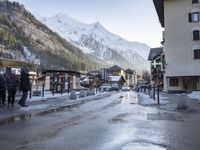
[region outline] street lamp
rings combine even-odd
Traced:
[[[39,70],[39,66],[41,63],[40,58],[38,57],[36,57],[34,63],[35,64],[37,68],[37,72],[36,83],[36,91],[38,91],[38,84]]]

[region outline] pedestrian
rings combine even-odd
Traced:
[[[4,106],[5,105],[6,91],[6,81],[4,75],[4,74],[1,70],[0,75],[0,106],[3,105]]]
[[[16,94],[18,86],[19,86],[19,80],[17,76],[14,72],[11,72],[6,78],[7,85],[8,97],[8,106],[9,108],[11,103],[12,105],[12,107],[14,107],[15,99]]]
[[[18,104],[22,106],[20,107],[26,107],[29,106],[25,104],[27,103],[25,103],[28,96],[28,92],[30,89],[31,83],[30,85],[29,72],[29,68],[23,68],[21,69],[20,84],[20,91],[22,91],[22,93],[23,93],[21,98]]]

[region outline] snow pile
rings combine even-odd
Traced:
[[[45,91],[44,96],[45,97],[39,96],[32,96],[31,100],[29,97],[27,100],[27,102],[39,101],[43,100],[47,100],[48,98],[52,98],[65,97],[66,96],[67,97],[70,95],[67,93],[63,93],[61,96],[61,93],[56,93],[53,95],[51,91]]]
[[[192,93],[186,95],[188,96],[188,97],[192,99],[196,99],[200,101],[200,91],[192,91]]]
[[[27,107],[21,107],[20,109],[21,111],[25,111],[38,110],[48,108],[49,105],[47,104],[42,104],[40,105],[35,105]]]
[[[140,99],[141,104],[154,104],[157,102],[155,101],[151,98],[150,97],[150,96],[140,92],[139,94],[138,92],[139,96],[140,97],[143,99]]]
[[[140,99],[141,104],[157,104],[157,93],[155,96],[155,100],[148,95],[145,94],[141,92],[138,93],[139,97],[141,97],[141,101]],[[164,104],[168,104],[170,102],[165,100],[169,99],[168,98],[161,95],[159,95],[160,103]]]

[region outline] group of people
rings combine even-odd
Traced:
[[[6,93],[8,93],[8,97],[7,95],[8,101],[8,107],[12,106],[13,108],[14,106],[17,89],[19,88],[21,92],[22,90],[22,96],[18,103],[21,107],[27,107],[26,103],[25,103],[28,96],[28,92],[30,89],[31,83],[30,85],[29,72],[29,68],[22,68],[21,71],[20,78],[13,72],[12,71],[9,73],[5,74],[2,72],[0,72],[0,105],[1,105],[5,106],[6,100]]]

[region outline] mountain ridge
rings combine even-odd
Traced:
[[[132,69],[140,70],[140,71],[149,69],[149,64],[148,66],[147,58],[150,48],[145,44],[137,42],[130,42],[115,34],[110,32],[105,28],[98,22],[90,24],[83,23],[72,18],[68,15],[61,14],[57,14],[52,17],[43,17],[43,19],[40,18],[41,21],[54,31],[56,32],[64,38],[70,41],[78,46],[82,49],[84,53],[92,54],[96,57],[105,61],[108,63],[114,64],[114,62],[119,62],[117,65],[123,64],[123,61],[117,60],[111,56],[122,57],[120,58],[126,62],[121,67],[128,68],[131,66]]]

